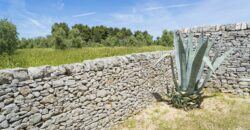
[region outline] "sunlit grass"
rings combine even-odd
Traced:
[[[222,94],[212,94],[213,97],[207,98],[204,101],[201,109],[197,109],[190,111],[184,111],[180,109],[176,109],[170,106],[163,102],[159,102],[144,110],[130,119],[132,119],[135,127],[132,129],[135,130],[237,130],[235,129],[242,130],[250,130],[250,99]],[[128,126],[130,121],[124,121],[126,122],[114,128],[114,130],[132,130]],[[144,122],[143,124],[140,122]]]
[[[149,52],[153,51],[168,50],[173,49],[161,46],[146,46],[144,47],[99,47],[95,48],[89,47],[88,48],[76,49],[60,50],[39,48],[35,49],[21,49],[16,51],[16,53],[10,56],[0,56],[0,69],[6,68],[25,67],[46,65],[50,65],[54,66],[62,64],[67,64],[72,63],[81,62],[84,60],[93,59],[103,57],[115,56],[120,55],[124,55],[132,53]]]

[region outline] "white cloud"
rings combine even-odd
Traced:
[[[31,22],[31,23],[40,28],[44,28],[46,27],[37,20],[29,17],[26,18]]]
[[[95,15],[97,13],[95,12],[87,12],[89,13],[84,13],[78,14],[71,16],[77,18],[78,17],[82,17],[86,16]]]
[[[152,11],[162,9],[176,8],[185,7],[194,5],[192,4],[176,4],[174,5],[163,6],[149,7],[142,10],[143,11]]]
[[[137,14],[129,14],[115,13],[117,14],[112,14],[113,17],[120,22],[133,23],[140,23],[144,21],[143,15]]]

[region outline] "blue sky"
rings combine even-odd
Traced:
[[[161,36],[162,30],[166,29],[173,30],[178,28],[208,25],[213,24],[223,24],[241,22],[250,22],[250,0],[0,0],[0,18],[7,18],[15,24],[17,25],[17,29],[20,37],[29,37],[44,36],[50,34],[51,25],[55,22],[66,22],[70,26],[77,23],[86,24],[90,26],[103,25],[114,27],[127,27],[133,30],[146,30],[154,36]]]

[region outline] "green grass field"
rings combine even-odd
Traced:
[[[10,56],[0,56],[0,69],[9,68],[22,67],[26,68],[27,67],[34,66],[49,65],[56,66],[56,65],[72,63],[82,62],[83,60],[92,59],[103,57],[115,56],[120,55],[124,55],[132,53],[150,52],[152,51],[169,50],[173,48],[169,48],[161,46],[146,46],[144,47],[101,47],[95,48],[89,47],[87,48],[77,49],[59,50],[39,48],[40,49],[21,49],[16,51],[16,53]]]

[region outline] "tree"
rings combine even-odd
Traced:
[[[153,44],[156,45],[160,45],[161,40],[160,42],[161,38],[158,36],[157,35],[156,40],[154,40]]]
[[[57,49],[65,49],[67,47],[66,42],[67,42],[65,38],[66,37],[66,33],[63,28],[59,28],[55,30],[52,34],[52,36],[50,41],[53,45],[54,43],[54,48]]]
[[[170,31],[164,30],[162,36],[160,40],[160,45],[171,47],[173,46],[173,36],[174,38],[173,33],[174,32]]]
[[[89,26],[81,24],[76,24],[72,27],[72,31],[74,29],[78,29],[80,33],[81,38],[85,41],[86,44],[91,38],[91,28]],[[88,45],[83,45],[86,46]]]
[[[17,36],[18,34],[16,30],[16,26],[12,23],[10,22],[6,19],[0,19],[0,54],[6,53],[9,54],[13,53],[17,48],[18,42],[18,36]]]
[[[146,31],[144,31],[143,34],[146,41],[146,45],[148,46],[153,44],[153,36],[152,36]]]
[[[119,46],[119,42],[117,38],[118,37],[112,36],[107,37],[104,41],[103,39],[101,43],[102,44],[105,46],[113,46],[111,47],[115,46]]]
[[[152,45],[157,42],[153,42],[153,38],[147,31],[141,32],[143,31],[136,31],[134,34],[130,29],[124,28],[117,28],[102,26],[104,25],[90,27],[87,25],[79,24],[75,24],[70,29],[66,23],[55,23],[54,25],[53,23],[51,30],[51,34],[46,37],[41,37],[25,39],[24,38],[19,41],[18,48],[42,48],[53,47],[59,49],[63,49],[67,47],[70,48],[75,48],[91,46],[137,46]],[[157,43],[161,43],[159,40]]]
[[[51,34],[52,32],[52,34],[60,28],[62,28],[64,30],[65,34],[65,38],[68,36],[70,29],[66,23],[62,22],[63,23],[56,23],[52,25]]]
[[[140,31],[136,31],[134,35],[136,39],[137,43],[136,41],[136,46],[141,46],[150,44],[152,43],[147,43],[147,40],[151,41],[150,40],[150,38],[145,38],[147,37],[149,36],[147,36],[145,37],[146,33],[145,35],[144,33]]]
[[[80,32],[78,28],[74,28],[70,31],[69,35],[70,45],[69,43],[68,47],[75,48],[79,48],[83,46],[85,46],[83,45],[87,43],[82,39],[82,38],[80,34]]]
[[[29,39],[23,38],[19,41],[18,46],[18,48],[22,49],[25,48],[33,48],[33,44],[32,39]]]
[[[133,34],[130,29],[123,28],[117,32],[116,35],[118,38],[119,39],[124,39],[132,35]]]
[[[105,40],[108,36],[108,31],[109,31],[107,27],[103,26],[95,26],[97,27],[92,27],[91,39],[93,42],[97,42],[99,43],[102,41],[100,40]]]
[[[126,44],[124,45],[129,46],[137,46],[135,45],[139,42],[138,41],[135,37],[136,36],[131,35],[133,36],[128,37],[126,40]]]

